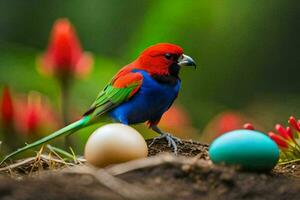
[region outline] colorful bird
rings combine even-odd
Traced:
[[[86,126],[102,121],[105,116],[107,116],[118,122],[128,125],[147,122],[152,130],[161,135],[153,139],[153,143],[157,138],[165,138],[168,142],[169,146],[172,146],[176,155],[177,147],[176,143],[181,141],[170,134],[162,131],[157,126],[162,116],[170,107],[176,98],[180,88],[181,81],[179,77],[179,72],[182,66],[194,66],[196,69],[196,64],[192,58],[184,54],[182,48],[176,45],[167,43],[162,43],[151,46],[143,51],[137,59],[128,65],[122,68],[113,78],[110,82],[99,94],[95,101],[81,119],[57,131],[10,154],[6,156],[2,162],[14,155],[49,141],[59,136],[72,133]]]

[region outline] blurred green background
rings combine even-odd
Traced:
[[[142,50],[152,44],[163,42],[175,43],[183,47],[186,54],[192,56],[198,64],[198,70],[181,70],[182,88],[177,101],[186,109],[190,116],[193,125],[201,132],[209,121],[221,112],[229,110],[237,111],[259,123],[263,130],[270,130],[275,122],[286,122],[289,115],[299,116],[300,101],[298,77],[300,73],[299,60],[300,31],[299,27],[300,9],[300,1],[272,0],[249,0],[245,1],[235,0],[222,1],[214,0],[203,0],[199,1],[185,0],[150,0],[146,1],[136,0],[68,0],[28,0],[24,1],[14,0],[0,0],[0,86],[9,85],[14,91],[27,93],[32,90],[36,90],[50,97],[57,107],[58,86],[54,79],[42,77],[37,71],[35,65],[36,56],[46,49],[50,30],[55,20],[62,17],[68,18],[73,24],[76,29],[84,50],[92,52],[95,57],[95,63],[93,71],[86,79],[77,81],[72,89],[72,103],[76,108],[78,113],[82,113],[87,109],[98,93],[119,68],[135,59]]]

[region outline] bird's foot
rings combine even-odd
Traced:
[[[177,155],[177,149],[178,151],[177,143],[182,143],[182,141],[178,138],[174,136],[173,136],[169,133],[164,133],[159,136],[152,139],[154,140],[150,143],[149,147],[150,146],[151,147],[157,140],[165,138],[167,140],[168,144],[168,146],[173,148],[174,154]]]

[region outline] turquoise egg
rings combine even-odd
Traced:
[[[279,157],[279,150],[275,142],[266,135],[262,133],[257,131],[247,130],[236,130],[224,134],[217,138],[213,141],[209,148],[209,155],[211,160],[216,164],[237,165],[241,166],[243,169],[252,170],[270,170],[277,164]]]

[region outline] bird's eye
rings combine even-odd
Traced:
[[[166,55],[165,53],[165,58],[169,60],[172,58],[172,55],[168,53]]]

